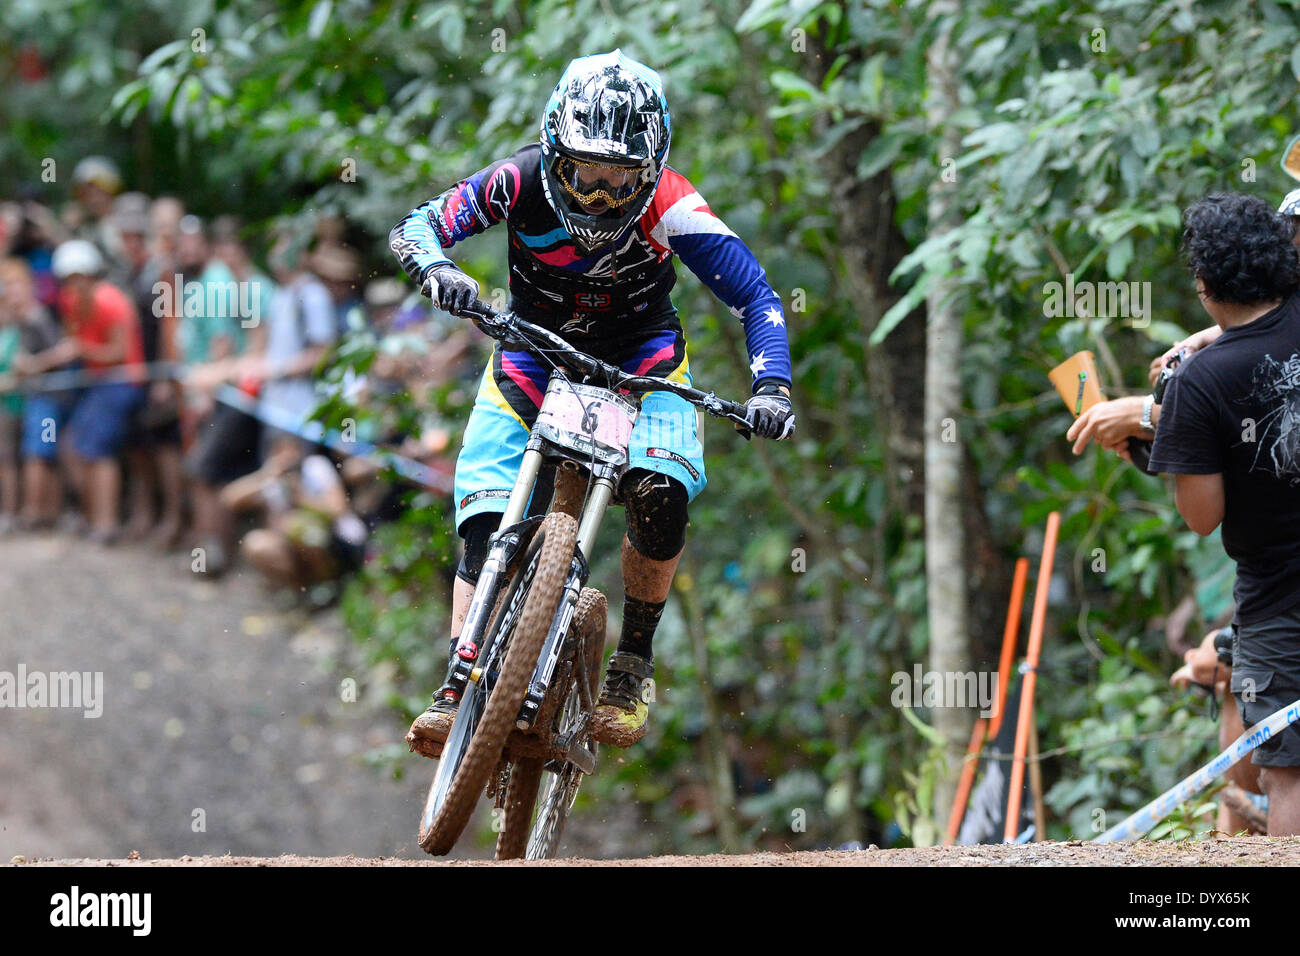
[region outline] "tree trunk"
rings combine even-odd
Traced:
[[[969,647],[962,491],[963,456],[958,427],[961,409],[962,318],[955,295],[956,280],[939,279],[927,295],[927,314],[924,433],[925,461],[925,541],[930,671],[940,675],[968,670]],[[960,145],[950,119],[957,108],[956,51],[951,48],[952,21],[957,9],[953,3],[934,3],[929,16],[946,18],[927,54],[927,119],[930,129],[938,135],[940,167],[928,190],[928,220],[931,237],[954,228],[956,186],[945,174]],[[937,824],[942,828],[951,810],[969,728],[969,713],[951,705],[930,710],[933,727],[946,740],[947,772],[936,782],[934,809]]]

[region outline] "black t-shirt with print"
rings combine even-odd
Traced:
[[[1163,401],[1151,459],[1152,472],[1195,475],[1222,473],[1225,491],[1225,513],[1221,539],[1227,554],[1237,562],[1236,598],[1239,623],[1255,624],[1300,603],[1300,292],[1253,322],[1225,330],[1216,342],[1191,356],[1170,379]]]

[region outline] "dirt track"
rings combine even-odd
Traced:
[[[0,863],[14,856],[124,856],[133,850],[150,857],[208,854],[302,854],[421,855],[414,841],[415,821],[427,783],[415,766],[398,782],[363,762],[365,751],[399,741],[405,728],[383,702],[386,675],[358,667],[358,656],[334,615],[280,611],[250,573],[212,584],[190,571],[188,554],[164,556],[140,547],[101,548],[66,535],[10,537],[0,542],[0,670],[102,672],[103,716],[86,720],[77,709],[0,709]],[[357,701],[343,701],[339,683],[349,675],[357,681]]]
[[[29,865],[54,866],[224,866],[247,867],[284,866],[557,866],[792,866],[815,867],[840,866],[1039,866],[1204,866],[1215,867],[1260,866],[1300,866],[1300,837],[1280,839],[1256,837],[1173,843],[1151,841],[1103,845],[1078,842],[885,850],[760,853],[747,855],[669,856],[621,860],[572,859],[549,861],[499,863],[479,860],[438,861],[385,858],[279,856],[272,858],[242,857],[185,857],[177,859],[133,860],[76,859],[24,861]]]

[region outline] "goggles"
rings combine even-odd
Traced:
[[[625,167],[586,162],[563,157],[556,166],[557,178],[567,193],[583,206],[592,205],[602,200],[611,207],[618,208],[634,200],[645,186],[640,168]]]

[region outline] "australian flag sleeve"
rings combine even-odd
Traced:
[[[649,235],[659,247],[669,249],[743,322],[754,388],[767,380],[790,386],[793,378],[782,303],[769,283],[762,267],[745,243],[715,215],[689,181],[671,169],[665,169],[648,215],[654,221]]]
[[[482,169],[414,209],[393,228],[389,238],[390,248],[406,272],[419,285],[430,267],[451,263],[444,250],[507,219],[519,199],[521,183],[521,151],[506,159],[497,161]]]

